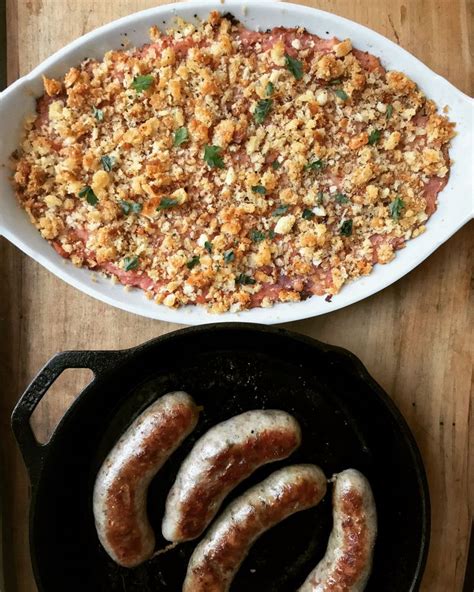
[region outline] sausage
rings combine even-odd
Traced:
[[[134,567],[152,556],[155,543],[155,537],[147,518],[146,505],[148,487],[152,479],[171,454],[194,428],[198,422],[199,409],[191,397],[185,392],[173,392],[163,396],[151,405],[133,422],[108,454],[100,469],[96,478],[93,495],[93,509],[96,528],[101,544],[115,562],[125,567]]]
[[[162,525],[163,537],[172,542],[181,542],[199,537],[217,513],[226,495],[236,486],[262,465],[288,457],[301,444],[301,430],[297,421],[288,413],[277,410],[252,410],[233,417],[213,427],[198,440],[180,468],[175,482],[166,500],[166,509]]]
[[[304,464],[286,467],[273,473],[266,479],[249,490],[230,504],[216,520],[204,538],[197,546],[190,558],[182,592],[226,592],[229,588],[233,578],[252,545],[259,536],[276,524],[295,513],[316,506],[324,496],[326,491],[326,478],[320,468],[314,465]]]
[[[376,508],[371,488],[366,478],[358,471],[354,469],[348,469],[336,475],[333,496],[333,529],[330,536],[327,549],[323,558],[309,575],[303,585],[299,588],[299,592],[363,592],[371,572],[373,552],[377,531]]]

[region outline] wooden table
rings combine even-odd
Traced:
[[[469,306],[473,227],[472,222],[405,278],[376,295],[349,308],[317,318],[291,324],[289,328],[347,348],[359,356],[400,407],[416,437],[426,463],[432,496],[432,543],[422,591],[427,592],[461,591],[465,567],[473,505],[473,470],[469,467],[470,395],[472,368],[472,327]],[[53,353],[65,349],[129,347],[177,328],[174,324],[148,320],[109,307],[69,287],[2,239],[0,243],[0,372],[2,455],[6,584],[6,592],[35,592],[28,550],[27,516],[28,506],[28,479],[9,428],[9,415],[19,395],[35,373]],[[365,24],[400,44],[468,94],[473,92],[468,29],[474,6],[463,0],[310,0],[306,2]],[[132,12],[159,4],[156,0],[116,0],[107,3],[90,0],[7,0],[8,36],[8,77],[11,82],[68,42],[102,24]],[[45,441],[86,378],[83,371],[70,371],[59,380],[34,415],[34,425],[39,439]]]

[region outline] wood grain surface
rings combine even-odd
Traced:
[[[473,505],[474,473],[469,453],[472,419],[470,415],[472,368],[472,315],[470,285],[472,265],[473,223],[460,231],[413,272],[384,291],[360,303],[325,316],[288,325],[291,329],[349,349],[361,358],[377,381],[388,391],[403,412],[416,437],[426,463],[432,498],[432,542],[422,592],[456,592],[462,589]],[[28,501],[28,479],[9,427],[9,415],[22,390],[51,355],[63,349],[120,348],[131,346],[178,328],[172,324],[148,320],[108,307],[65,284],[0,238],[0,334],[1,460],[5,544],[6,592],[32,592],[36,590],[30,566],[27,525]],[[304,2],[360,22],[396,41],[466,93],[473,94],[472,50],[472,3],[461,0],[310,0]],[[62,46],[99,25],[135,11],[159,4],[156,0],[116,0],[107,3],[90,0],[7,0],[8,81],[12,82]],[[39,438],[44,441],[85,380],[84,374],[68,373],[35,413],[34,425]]]

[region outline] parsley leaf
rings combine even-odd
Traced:
[[[370,145],[374,145],[380,140],[381,134],[381,133],[379,130],[375,129],[370,133],[368,140],[368,142]]]
[[[179,127],[174,133],[173,141],[173,145],[176,147],[188,141],[189,137],[188,130],[186,127]]]
[[[224,254],[224,261],[227,263],[234,261],[235,257],[234,253],[233,251],[229,251]]]
[[[265,195],[266,193],[266,189],[264,186],[260,185],[255,185],[257,186],[252,186],[251,188],[254,193],[259,193],[257,194]]]
[[[268,97],[272,95],[275,89],[274,85],[272,82],[268,82],[268,83],[265,90],[265,95]]]
[[[211,253],[212,251],[212,243],[208,241],[205,241],[204,243],[204,247],[208,253]]]
[[[138,257],[134,256],[136,257],[125,257],[123,261],[124,261],[124,270],[127,271],[135,270],[138,266],[139,260],[138,262]]]
[[[318,205],[319,205],[323,204],[324,194],[321,190],[317,195],[317,201]]]
[[[274,160],[271,165],[273,170],[278,170],[282,165],[278,160]]]
[[[171,208],[177,205],[178,205],[178,200],[174,198],[163,197],[160,202],[156,209],[157,211]]]
[[[341,84],[342,82],[342,80],[340,79],[334,79],[330,81],[330,84]]]
[[[85,197],[86,201],[91,205],[95,206],[98,202],[99,200],[90,186],[84,186],[79,192],[79,197]]]
[[[207,164],[211,167],[218,168],[224,168],[224,163],[221,154],[221,148],[218,146],[209,145],[205,145],[204,152],[204,159]]]
[[[340,228],[340,234],[344,236],[350,236],[352,233],[353,222],[352,219],[346,219],[342,224]]]
[[[256,280],[245,274],[242,273],[237,276],[236,275],[235,281],[237,284],[246,285],[254,285],[256,282]]]
[[[348,96],[346,92],[342,89],[337,89],[333,92],[335,92],[336,96],[343,100],[344,101],[348,99]]]
[[[320,159],[318,159],[307,163],[304,167],[304,170],[315,171],[319,171],[323,170],[325,166],[324,162]]]
[[[134,202],[129,202],[121,200],[119,204],[124,214],[128,215],[132,213],[140,213],[142,209],[142,205],[140,203]]]
[[[253,228],[250,232],[250,237],[253,242],[260,242],[265,239],[265,233],[262,232],[254,229]]]
[[[285,65],[288,70],[292,73],[296,80],[300,80],[303,76],[303,66],[302,62],[294,58],[287,54],[285,54]]]
[[[200,257],[196,255],[195,255],[188,261],[187,261],[186,265],[190,270],[194,268],[200,261]]]
[[[388,212],[389,210],[390,216],[396,221],[400,220],[399,219],[401,214],[401,210],[405,207],[405,203],[404,202],[400,197],[401,196],[397,196],[394,201],[391,202],[388,207]]]
[[[110,172],[112,169],[115,162],[115,160],[112,156],[105,155],[100,158],[102,166],[105,171]]]
[[[386,115],[386,119],[390,119],[393,113],[393,107],[390,103],[388,106],[387,104]]]
[[[276,233],[275,233],[274,229],[270,229],[268,232],[268,238],[272,239],[275,238]]]
[[[280,216],[286,213],[289,207],[288,205],[281,205],[274,210],[272,215],[275,217]]]
[[[341,204],[350,202],[349,201],[349,200],[345,194],[341,193],[337,193],[335,196],[335,198],[336,202]]]
[[[253,114],[255,122],[259,124],[263,123],[270,111],[273,103],[272,99],[263,99],[258,101]]]
[[[304,209],[302,215],[303,219],[307,220],[311,220],[315,215],[313,211],[310,209],[306,209],[308,208]]]
[[[104,114],[102,109],[99,109],[94,106],[93,107],[93,115],[97,121],[103,121],[104,117]]]
[[[139,75],[134,78],[131,86],[138,94],[148,89],[152,85],[154,81],[154,77],[150,75]]]

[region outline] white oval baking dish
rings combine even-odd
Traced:
[[[0,94],[0,234],[57,276],[87,294],[114,306],[146,317],[178,323],[195,324],[224,321],[259,322],[269,324],[292,321],[327,313],[354,303],[383,289],[412,270],[473,217],[473,100],[396,44],[370,29],[333,14],[299,5],[261,0],[226,0],[224,4],[217,0],[202,0],[161,6],[130,15],[88,33],[56,53]],[[123,287],[86,269],[79,269],[58,255],[33,226],[18,204],[10,183],[11,167],[8,159],[19,143],[24,118],[35,111],[35,98],[43,93],[41,76],[60,77],[71,67],[81,62],[86,56],[100,59],[110,48],[120,48],[126,32],[129,43],[139,46],[148,41],[148,28],[155,24],[161,27],[171,26],[176,15],[190,21],[206,18],[210,10],[230,11],[249,28],[264,29],[279,26],[293,27],[302,26],[322,37],[351,38],[355,47],[380,57],[385,68],[402,70],[418,83],[421,89],[441,107],[448,105],[450,118],[456,122],[458,135],[453,141],[450,153],[453,163],[449,184],[439,196],[439,207],[428,223],[428,231],[407,244],[389,265],[377,265],[370,275],[349,284],[329,303],[322,297],[312,297],[303,302],[279,304],[269,309],[258,308],[238,313],[210,314],[202,307],[187,307],[174,310],[147,300],[141,290],[126,291]]]

